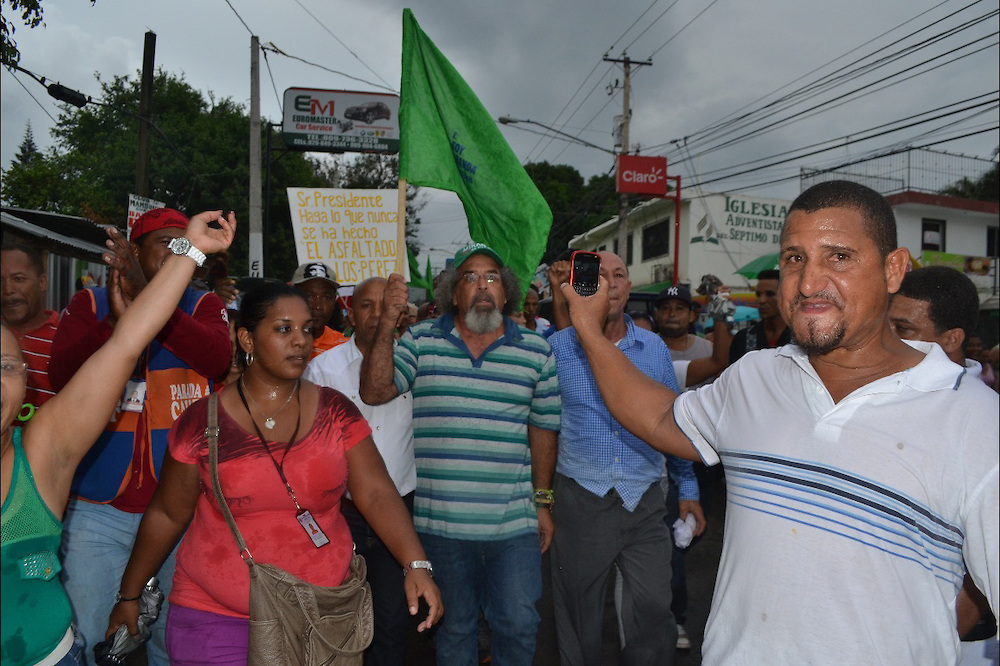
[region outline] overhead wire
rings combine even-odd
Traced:
[[[19,84],[44,113],[52,120],[53,124],[57,124],[57,121],[48,110],[23,83],[11,68],[6,68],[15,81]]]
[[[830,84],[825,76],[824,78],[806,85],[786,95],[778,100],[775,100],[759,108],[723,125],[716,124],[711,130],[702,130],[686,135],[691,143],[696,146],[701,144],[711,136],[718,133],[723,128],[729,126],[728,133],[731,133],[741,127],[746,127],[759,120],[754,116],[763,115],[765,112],[771,116],[776,112],[772,107],[778,104],[787,104],[782,110],[786,110],[794,105],[791,103],[795,98],[804,94],[819,85],[830,87]],[[965,29],[991,16],[986,14],[984,17],[978,17],[954,30]],[[928,60],[896,73],[897,76],[916,67],[918,67],[928,62],[934,58]],[[978,40],[974,40],[958,48],[963,48],[973,43]],[[856,78],[861,75],[857,70],[852,78]],[[926,40],[922,44],[926,43],[940,36],[938,35],[933,38]],[[864,59],[859,59],[850,64],[856,64]],[[886,57],[881,60],[883,65],[886,64]],[[843,67],[833,73],[835,74],[840,72],[844,69]],[[916,45],[907,49],[913,49],[922,45]],[[878,62],[868,66],[868,72],[874,64],[878,64]],[[912,35],[923,30],[923,28],[910,34]],[[885,49],[883,48],[873,52],[876,53]],[[948,53],[937,56],[938,57],[944,57]],[[991,12],[993,16],[997,12]],[[899,40],[893,43],[898,44]],[[834,101],[840,98],[834,98]],[[725,136],[724,132],[721,136]]]
[[[320,27],[332,37],[349,53],[370,72],[384,84],[384,87],[391,89],[390,84],[371,67],[355,52],[333,32],[330,28],[326,26],[324,22],[316,16],[299,0],[294,0]]]
[[[733,138],[695,152],[695,157],[701,157],[773,131],[779,127],[783,128],[818,114],[825,112],[883,90],[924,75],[930,72],[999,45],[1000,42],[994,42],[968,53],[957,56],[951,60],[933,66],[878,88],[853,96],[873,86],[905,73],[914,68],[909,68],[855,89],[834,98],[797,112],[792,116],[779,119]],[[913,66],[918,67],[955,52],[951,51]],[[995,33],[984,38],[995,36],[1000,33]]]

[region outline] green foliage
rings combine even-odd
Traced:
[[[371,154],[353,155],[349,157],[338,156],[322,163],[323,174],[333,187],[349,189],[398,189],[398,155]],[[419,188],[408,185],[406,197],[406,227],[405,232],[406,244],[413,256],[419,254],[420,247],[417,237],[420,222],[419,213],[427,203],[421,198]]]
[[[995,163],[992,168],[982,174],[979,178],[974,181],[968,178],[964,178],[952,185],[942,190],[941,194],[977,200],[996,202],[1000,199],[1000,165]]]
[[[14,23],[8,19],[9,13],[5,11],[0,16],[0,62],[5,66],[10,66],[18,63],[20,54],[13,36],[16,30]],[[43,23],[43,12],[41,6],[41,0],[4,0],[4,5],[10,6],[10,11],[20,15],[21,22],[31,29]]]
[[[56,144],[44,153],[37,151],[29,126],[17,156],[0,181],[0,199],[10,205],[84,216],[102,224],[125,225],[129,193],[135,192],[135,177],[140,83],[137,78],[119,77],[101,82],[101,102],[78,109],[64,105],[52,133]],[[247,274],[249,201],[249,118],[244,108],[229,98],[218,100],[193,88],[181,77],[158,70],[154,80],[150,174],[150,197],[189,214],[210,209],[234,210],[241,224],[230,254],[230,274]],[[265,275],[288,280],[297,265],[286,187],[334,187],[340,182],[376,183],[374,187],[396,187],[394,158],[385,158],[385,166],[365,155],[355,163],[346,162],[335,172],[302,152],[285,150],[279,130],[263,124],[261,146],[267,146],[267,132],[271,131],[270,184],[264,203]]]
[[[570,239],[606,221],[618,213],[618,206],[613,175],[596,175],[586,182],[574,167],[567,165],[553,165],[546,162],[526,164],[525,168],[553,212],[553,223],[542,262],[549,263],[557,259],[567,250]]]

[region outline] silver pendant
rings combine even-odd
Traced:
[[[272,418],[268,417],[265,421],[265,427],[269,429],[269,430],[274,428],[276,424],[276,421]]]

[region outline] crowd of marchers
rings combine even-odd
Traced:
[[[369,278],[345,295],[333,269],[321,261],[301,264],[289,278],[236,286],[225,263],[237,220],[219,210],[188,216],[166,207],[143,214],[128,237],[109,230],[104,285],[80,289],[61,313],[45,309],[48,281],[43,258],[33,245],[4,242],[2,253],[2,660],[5,665],[92,663],[117,632],[146,637],[149,664],[247,664],[251,575],[212,490],[216,483],[255,560],[274,564],[311,583],[335,588],[348,576],[354,553],[364,556],[373,603],[373,637],[364,664],[407,664],[407,632],[430,630],[438,664],[535,664],[542,595],[551,596],[555,642],[563,665],[599,665],[603,656],[606,595],[614,594],[621,664],[671,664],[676,650],[690,649],[684,564],[707,525],[704,507],[717,489],[727,499],[724,547],[701,654],[708,664],[865,663],[958,664],[966,641],[996,640],[1000,496],[997,353],[976,334],[980,299],[968,276],[936,265],[913,270],[907,249],[898,247],[893,211],[882,196],[853,182],[831,181],[807,189],[787,208],[777,270],[760,273],[754,286],[759,320],[736,328],[724,286],[707,295],[708,332],[689,285],[668,286],[647,311],[627,312],[632,283],[624,260],[600,251],[600,285],[592,297],[573,290],[570,260],[548,266],[548,285],[521,285],[504,256],[481,242],[462,247],[434,281],[435,301],[414,304],[402,275]],[[209,395],[217,396],[217,473],[210,464]],[[143,596],[155,583],[166,599],[149,618]],[[542,295],[552,310],[538,314]]]

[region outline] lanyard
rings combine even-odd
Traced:
[[[283,470],[283,466],[289,451],[297,436],[299,430],[301,419],[301,397],[300,400],[295,429],[284,450],[282,460],[280,464],[275,458],[267,442],[263,436],[251,412],[245,396],[243,390],[241,383],[237,381],[237,389],[242,402],[251,418],[253,426],[263,446],[269,455],[296,508],[300,512],[304,511],[297,500],[293,490]]]

